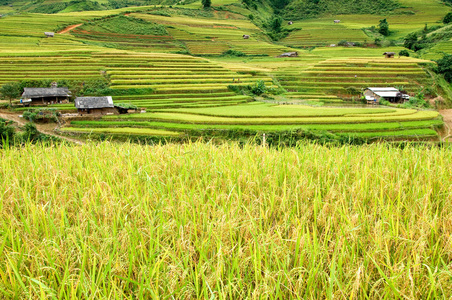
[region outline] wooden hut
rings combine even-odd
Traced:
[[[250,37],[250,35],[243,35],[243,37],[242,35],[243,39],[249,39]]]
[[[387,58],[394,58],[394,57],[396,53],[394,52],[386,52],[382,54]]]
[[[53,32],[44,32],[45,36],[48,37],[54,37],[55,33]]]
[[[409,95],[401,93],[399,90],[393,87],[368,87],[364,92],[364,96],[369,104],[372,103],[376,103],[380,101],[380,99],[383,99],[390,102],[395,103],[402,102],[409,99]]]
[[[337,24],[341,22],[340,20],[334,20],[334,23]]]
[[[71,95],[71,93],[67,87],[60,87],[62,88],[54,87],[49,88],[24,88],[24,92],[22,95],[21,103],[25,106],[36,105],[48,105],[60,103],[68,103],[69,98]]]
[[[96,115],[117,114],[118,110],[114,106],[113,101],[111,96],[107,96],[103,97],[77,97],[75,100],[75,105],[80,115],[89,114]]]
[[[289,21],[288,24],[289,25],[293,25],[293,21]]]
[[[298,57],[298,52],[286,52],[288,53],[284,53],[277,56],[278,57]]]

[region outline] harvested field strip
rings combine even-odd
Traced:
[[[196,115],[179,113],[148,113],[123,116],[109,116],[104,118],[109,119],[130,119],[153,120],[165,120],[170,122],[179,123],[211,124],[235,124],[248,125],[259,124],[263,125],[280,124],[335,124],[373,122],[375,123],[382,122],[416,121],[425,120],[431,120],[438,117],[438,113],[431,111],[421,111],[413,114],[407,115],[380,117],[334,117],[330,116],[326,117],[309,117],[287,118],[237,118],[217,117]]]
[[[70,126],[77,127],[137,127],[144,128],[148,127],[153,128],[162,128],[176,130],[187,130],[195,129],[199,130],[206,129],[220,129],[224,130],[231,129],[246,129],[260,131],[282,131],[299,129],[308,130],[318,130],[334,132],[370,132],[386,130],[399,130],[419,128],[431,128],[435,126],[439,126],[444,123],[440,120],[417,121],[409,122],[375,123],[349,124],[328,124],[306,125],[248,125],[244,126],[236,125],[206,125],[159,122],[137,121],[109,121],[104,120],[100,121],[72,121]]]
[[[226,101],[247,100],[252,99],[252,98],[248,96],[238,95],[239,96],[219,97],[214,97],[192,98],[178,98],[156,99],[130,99],[126,101],[133,104],[136,103],[163,103],[184,102],[196,102],[217,101]]]
[[[163,94],[141,95],[132,95],[116,96],[113,98],[118,99],[149,99],[172,98],[200,98],[219,97],[236,96],[236,94],[231,92],[225,92],[221,93],[208,93],[190,94],[186,93],[180,94]]]
[[[113,79],[128,79],[132,80],[139,79],[186,79],[187,77],[186,75],[144,75],[146,74],[140,75],[129,75],[126,74],[122,75],[111,75],[110,78]],[[215,79],[222,79],[226,78],[229,79],[233,78],[237,79],[238,78],[242,79],[243,78],[252,78],[252,79],[256,78],[252,76],[247,74],[229,74],[225,75],[212,75],[207,77],[212,80]],[[205,79],[206,75],[205,74],[199,75],[195,75],[193,74],[189,76],[190,79]]]
[[[165,85],[169,83],[178,84],[206,84],[210,83],[227,84],[233,84],[233,82],[230,78],[226,79],[204,79],[198,78],[200,79],[162,79],[158,80],[148,79],[147,80],[143,79],[117,80],[111,80],[112,85],[130,84],[131,85],[155,85],[159,86],[161,85]],[[244,83],[248,83],[253,82],[257,80],[263,80],[264,82],[271,83],[273,79],[267,78],[245,78],[240,82]]]
[[[141,135],[164,136],[176,136],[181,133],[176,132],[161,130],[142,128],[126,128],[128,127],[120,128],[76,128],[66,127],[60,129],[63,131],[73,132],[94,133],[99,133],[122,134]]]

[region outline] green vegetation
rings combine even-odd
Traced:
[[[58,120],[59,112],[54,108],[44,108],[46,109],[38,108],[30,108],[23,112],[23,117],[31,122],[49,122],[47,121],[57,122]]]
[[[17,83],[7,83],[3,85],[2,85],[0,89],[0,94],[3,98],[8,99],[9,99],[10,105],[11,107],[12,105],[12,100],[18,98],[20,95],[19,88]]]
[[[437,61],[438,67],[438,73],[442,74],[446,80],[450,83],[452,83],[452,55],[445,55],[444,57]]]
[[[0,118],[0,150],[8,149],[12,146],[21,146],[25,144],[35,143],[39,143],[43,148],[44,144],[51,143],[53,144],[61,141],[58,138],[51,136],[46,135],[39,132],[36,127],[33,123],[28,123],[22,128],[17,128],[13,122]],[[0,292],[3,293],[3,290]]]
[[[384,36],[388,36],[390,33],[389,29],[389,25],[387,21],[387,19],[383,19],[379,21],[378,30],[379,33]]]

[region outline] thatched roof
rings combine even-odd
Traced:
[[[104,108],[113,108],[114,106],[113,101],[111,96],[105,96],[103,97],[77,97],[75,100],[75,105],[77,109],[85,109]]]
[[[56,34],[53,32],[45,32],[43,33],[47,36],[51,36],[52,37]]]
[[[397,53],[393,52],[387,52],[383,53],[383,55],[394,55]]]
[[[71,93],[67,87],[58,88],[54,87],[55,88],[24,88],[24,92],[22,95],[23,98],[34,98],[53,97],[68,97],[72,94]]]

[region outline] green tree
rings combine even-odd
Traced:
[[[280,32],[282,28],[281,28],[283,21],[283,19],[279,16],[274,16],[271,20],[269,25],[270,29],[274,32]]]
[[[438,73],[443,74],[445,79],[449,82],[452,82],[452,55],[448,54],[444,56],[442,56],[444,57],[437,61],[438,67]]]
[[[407,35],[404,41],[404,47],[405,47],[409,49],[414,50],[416,45],[418,41],[418,37],[417,33],[414,32]]]
[[[16,83],[5,83],[0,89],[0,93],[2,97],[9,99],[10,103],[11,107],[12,105],[12,100],[18,98],[20,95],[20,89],[18,84]]]
[[[450,12],[444,17],[443,22],[444,24],[448,24],[452,22],[452,12]]]
[[[383,35],[386,36],[388,36],[390,32],[389,31],[389,25],[386,19],[382,19],[379,24],[379,28],[378,32]]]
[[[202,4],[204,8],[210,8],[211,6],[211,0],[202,0]]]

